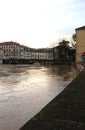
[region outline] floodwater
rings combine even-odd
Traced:
[[[71,66],[47,66],[20,65],[0,65],[0,130],[19,130],[20,127],[29,120],[37,113],[46,105],[56,96],[74,79],[77,75],[76,70]]]

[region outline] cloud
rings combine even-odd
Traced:
[[[55,40],[59,37],[69,36],[73,33],[74,33],[75,28],[79,26],[84,25],[85,17],[85,1],[73,0],[58,0],[60,1],[52,0],[6,0],[0,0],[0,18],[1,16],[0,23],[0,41],[3,40],[12,40],[19,41],[23,43],[32,44],[32,45],[36,43],[36,46],[41,44],[44,46],[49,43]]]

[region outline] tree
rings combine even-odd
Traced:
[[[74,48],[70,48],[69,46],[68,51],[68,61],[71,62],[75,62],[76,58],[76,49]]]
[[[59,42],[58,51],[59,49],[58,56],[60,61],[63,65],[66,61],[67,63],[68,55],[68,51],[69,45],[69,41],[68,41],[62,40],[64,41]]]

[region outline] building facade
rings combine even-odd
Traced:
[[[3,59],[19,59],[20,57],[20,51],[21,47],[20,44],[16,43],[11,41],[12,42],[6,42],[0,43],[0,47],[3,51]]]
[[[31,57],[29,50],[31,50],[26,46],[21,46],[20,53],[20,59],[24,60],[28,60],[32,58]]]
[[[0,64],[4,63],[3,62],[3,58],[4,54],[3,55],[3,50],[4,49],[0,48]]]
[[[53,48],[53,57],[55,61],[58,61],[59,57],[58,54],[59,56],[59,50],[57,46]]]
[[[82,55],[85,51],[85,26],[75,29],[76,31],[76,62],[82,62]]]
[[[18,43],[10,41],[11,42],[4,42],[0,43],[0,63],[31,63],[31,62],[33,63],[37,61],[41,62],[42,63],[51,63],[56,59],[58,58],[57,51],[57,47],[53,48],[40,48],[38,49],[30,48],[26,46],[21,45]]]
[[[32,60],[53,60],[53,50],[51,49],[47,49],[43,48],[45,49],[30,49],[29,52],[30,54],[28,55],[30,55]]]

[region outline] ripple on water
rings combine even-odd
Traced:
[[[68,66],[41,66],[37,67],[26,65],[27,66],[19,65],[1,65],[0,68],[0,130],[17,130],[27,121],[31,118],[38,112],[47,104],[57,95],[63,90],[70,81],[76,77],[76,73],[74,69],[72,67]]]

